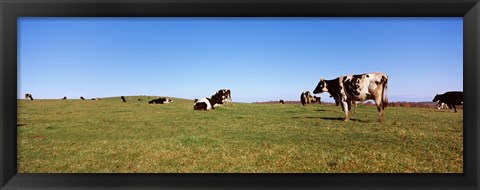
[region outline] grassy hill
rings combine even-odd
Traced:
[[[385,111],[385,123],[378,123],[376,107],[359,105],[357,113],[353,113],[349,123],[344,122],[340,106],[314,104],[303,107],[299,104],[259,104],[233,103],[233,106],[223,106],[211,111],[193,111],[193,100],[173,98],[173,103],[162,105],[151,105],[147,103],[154,96],[129,96],[124,104],[119,97],[103,98],[99,100],[36,100],[32,101],[18,100],[18,173],[106,173],[225,172],[266,172],[375,173],[423,172],[428,173],[463,173],[463,109],[456,113],[445,110],[420,108],[388,107]]]

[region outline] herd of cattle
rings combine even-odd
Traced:
[[[381,123],[384,119],[384,115],[383,111],[388,104],[387,93],[388,76],[379,72],[365,74],[340,76],[330,80],[320,79],[312,94],[320,94],[324,92],[328,92],[330,96],[335,100],[337,106],[341,105],[342,109],[345,114],[345,121],[349,121],[350,117],[349,113],[352,107],[355,106],[357,101],[373,100],[380,114],[378,119]],[[194,100],[193,110],[211,110],[219,106],[225,105],[232,101],[230,89],[219,89],[216,93],[209,97]],[[438,94],[434,97],[433,102],[437,102],[437,108],[440,109],[446,106],[450,109],[452,109],[457,112],[455,105],[463,105],[463,92],[457,91],[453,91],[442,94]],[[303,106],[306,106],[306,104],[321,103],[320,97],[312,96],[309,90],[301,93],[300,99]],[[171,99],[162,97],[147,102],[150,104],[167,104],[173,102]],[[25,94],[25,99],[29,100],[33,100],[32,94]],[[121,96],[120,98],[122,102],[126,102],[125,96]],[[279,103],[284,104],[284,100],[280,100]],[[101,100],[98,98],[92,98],[92,100]],[[86,98],[80,97],[81,101]],[[63,100],[68,99],[65,96]],[[140,101],[144,99],[137,99]]]

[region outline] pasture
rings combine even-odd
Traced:
[[[303,108],[300,104],[263,104],[233,103],[233,106],[223,106],[211,111],[193,111],[193,100],[174,98],[172,103],[161,105],[150,105],[146,96],[127,97],[127,102],[121,102],[119,97],[96,100],[18,100],[17,127],[17,151],[18,173],[212,173],[415,173],[463,173],[463,109],[456,113],[445,110],[419,108],[387,107],[385,111],[385,123],[379,123],[377,109],[373,106],[359,106],[356,113],[351,113],[351,121],[347,123],[343,121],[344,115],[340,108],[330,105],[310,104]],[[143,101],[136,100],[143,97]]]

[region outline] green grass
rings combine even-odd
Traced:
[[[456,113],[443,110],[416,108],[388,107],[385,111],[385,123],[377,122],[378,115],[376,107],[359,106],[356,113],[352,113],[350,122],[344,122],[340,107],[316,104],[303,107],[299,104],[252,104],[236,103],[232,106],[224,106],[211,111],[193,111],[193,101],[173,98],[174,103],[163,105],[149,105],[147,97],[132,97],[132,101],[120,102],[119,98],[107,98],[99,101],[89,100],[50,100],[18,101],[18,159],[18,173],[151,173],[220,172],[235,173],[239,172],[296,173],[312,172],[319,173],[463,173],[463,109]],[[145,99],[137,102],[138,98]]]

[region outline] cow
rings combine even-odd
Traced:
[[[371,99],[375,101],[379,113],[379,117],[378,121],[381,122],[384,120],[384,115],[383,111],[388,104],[388,101],[386,93],[388,81],[388,76],[379,72],[373,72],[373,73],[354,75],[340,76],[331,80],[325,80],[322,77],[312,93],[317,94],[327,92],[342,106],[342,109],[345,113],[345,117],[344,121],[349,121],[350,119],[349,112],[352,106],[352,101],[363,101]]]
[[[227,105],[232,100],[231,97],[231,91],[228,89],[221,89],[217,91],[216,94],[221,100],[220,102],[214,104],[213,106],[215,107],[219,107],[223,105]]]
[[[218,105],[223,104],[224,99],[225,101],[226,96],[223,90],[219,90],[218,92],[213,95],[209,98],[195,99],[194,102],[194,110],[210,110],[214,109],[214,105]]]
[[[307,104],[318,102],[321,104],[320,97],[312,96],[311,97],[311,93],[308,91],[304,91],[306,92],[302,92],[301,95],[300,99],[303,107],[304,106]]]
[[[62,100],[66,100],[67,98],[65,95],[62,99]]]
[[[120,98],[122,102],[126,102],[125,98],[126,97],[122,96]]]
[[[451,109],[453,108],[456,113],[457,111],[455,105],[462,105],[463,103],[463,92],[459,91],[452,91],[442,94],[436,94],[436,95],[432,101],[435,102],[442,102],[446,104],[447,104],[448,108]]]
[[[285,103],[283,99],[280,99],[279,102],[280,104],[284,104]]]
[[[150,104],[167,104],[171,102],[173,102],[173,100],[167,98],[161,97],[162,98],[155,99],[148,102]]]
[[[85,98],[81,96],[80,98],[81,100],[85,100]]]
[[[448,108],[447,104],[443,103],[445,102],[439,101],[438,102],[436,106],[438,110],[439,108],[439,110]]]
[[[31,94],[27,93],[25,95],[25,99],[29,100],[33,100],[33,96]]]
[[[231,96],[231,90],[229,89],[221,89],[217,91],[217,93],[222,100],[221,103],[218,103],[214,105],[216,107],[224,105],[226,105],[230,102],[232,101]]]
[[[353,109],[353,113],[356,113],[357,108],[357,104],[355,100],[351,100],[351,102]],[[335,106],[339,106],[340,104],[336,99],[335,102]],[[331,95],[330,97],[332,97]]]

